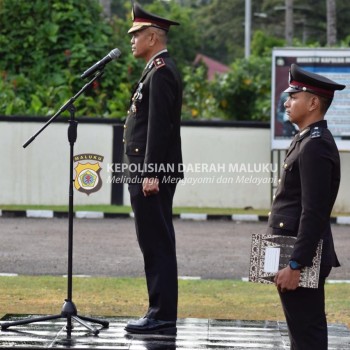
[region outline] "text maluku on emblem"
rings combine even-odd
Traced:
[[[97,192],[102,186],[102,180],[100,174],[102,169],[100,165],[103,161],[104,157],[100,155],[86,153],[88,154],[81,154],[74,156],[74,162],[78,164],[75,167],[75,174],[74,185],[77,190],[86,194],[89,195],[92,193]]]

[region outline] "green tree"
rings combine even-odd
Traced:
[[[244,1],[240,0],[223,1],[219,0],[212,0],[207,6],[203,6],[196,11],[195,15],[195,19],[197,23],[198,29],[201,39],[201,44],[200,51],[205,54],[227,64],[231,63],[236,57],[243,57],[244,53]]]
[[[65,102],[79,91],[85,82],[80,79],[81,73],[117,46],[122,53],[119,59],[106,65],[104,75],[96,81],[92,88],[76,101],[77,110],[76,116],[116,117],[123,118],[128,107],[132,86],[136,83],[145,63],[135,59],[131,53],[130,38],[127,32],[131,24],[131,2],[127,0],[118,0],[118,12],[108,19],[102,17],[99,0],[67,0],[63,2],[59,0],[36,0],[29,2],[25,0],[0,0],[0,54],[2,58],[0,62],[0,113],[10,115],[52,115]],[[181,68],[191,62],[195,53],[196,32],[195,25],[191,19],[191,8],[183,9],[176,3],[165,4],[158,1],[146,7],[168,17],[170,12],[174,20],[178,20],[182,26],[170,32],[169,48]]]
[[[181,7],[180,5],[173,1],[167,3],[163,2],[155,1],[150,5],[145,7],[146,10],[151,12],[156,13],[160,16],[169,18],[180,23],[180,25],[172,27],[169,32],[169,40],[168,47],[171,54],[176,61],[181,70],[185,67],[192,64],[200,45],[198,26],[193,20],[194,10],[189,7]]]
[[[215,119],[225,119],[228,117],[219,109],[220,101],[215,98],[214,93],[217,88],[219,88],[216,81],[211,82],[207,80],[207,67],[202,63],[195,67],[189,66],[184,69],[184,100],[182,114],[182,118],[186,120],[192,119],[192,120]]]
[[[282,39],[277,38],[273,36],[266,35],[266,33],[260,30],[258,30],[254,32],[253,37],[251,43],[251,53],[253,56],[264,57],[271,57],[272,53],[272,49],[275,47],[283,47],[284,45],[284,40]]]
[[[115,18],[111,24],[101,17],[101,9],[98,0],[67,0],[63,2],[59,0],[37,0],[30,2],[23,0],[1,0],[0,5],[0,54],[2,58],[0,65],[1,88],[0,103],[1,112],[6,114],[51,115],[66,101],[76,93],[86,82],[80,78],[81,73],[116,47],[116,43],[121,44],[122,57],[105,67],[105,73],[84,96],[77,100],[77,116],[124,116],[126,111],[133,78],[133,64],[126,65],[125,61],[132,62],[127,52],[130,51],[125,19]],[[119,101],[113,104],[112,99]],[[9,96],[17,97],[11,100]]]
[[[218,80],[217,86],[215,90],[214,95],[219,104],[220,109],[225,113],[227,119],[238,120],[262,120],[266,121],[270,119],[271,77],[271,58],[265,58],[257,56],[252,56],[248,59],[237,59],[231,66],[230,72],[222,78]]]
[[[245,0],[233,0],[229,1],[217,0],[212,0],[198,8],[196,1],[191,2],[195,10],[194,17],[197,24],[201,40],[200,52],[227,64],[232,63],[235,59],[244,57]],[[311,0],[293,0],[294,12],[293,29],[293,45],[304,46],[325,46],[327,42],[327,1]],[[283,46],[285,46],[285,0],[263,0],[259,1],[251,1],[252,9],[251,29],[254,36],[255,31],[263,31],[267,37],[273,37],[279,40],[283,40]],[[350,14],[350,1],[337,1],[336,8],[336,26],[338,45],[348,34],[347,22]],[[189,4],[185,0],[183,4]]]
[[[106,66],[104,75],[77,102],[77,116],[125,117],[133,84],[136,83],[145,63],[134,58],[130,49],[130,37],[127,32],[131,24],[131,0],[115,0],[111,1],[112,17],[103,18],[98,0],[49,0],[0,0],[0,113],[8,115],[51,115],[86,83],[80,79],[81,73],[116,47],[121,50],[121,57]],[[183,73],[184,87],[184,117],[189,118],[219,118],[243,120],[269,120],[271,67],[271,49],[276,46],[285,46],[284,0],[270,0],[252,1],[252,27],[251,56],[249,60],[242,59],[244,51],[244,0],[225,1],[221,0],[141,0],[141,4],[147,10],[180,22],[181,26],[170,29],[168,48]],[[313,46],[326,45],[326,1],[308,0],[294,0],[294,46]],[[231,72],[208,82],[204,66],[194,70],[192,64],[198,51],[231,66]],[[350,41],[347,30],[347,21],[350,9],[350,2],[338,2],[336,7],[337,39],[342,46],[348,47]]]

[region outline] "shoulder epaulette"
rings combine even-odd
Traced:
[[[154,62],[153,60],[156,69],[158,69],[166,65],[164,59],[160,57],[155,59],[154,58]]]
[[[312,128],[310,134],[311,138],[320,138],[322,135],[322,128],[317,126],[316,126]]]

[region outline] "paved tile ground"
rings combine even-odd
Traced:
[[[285,322],[266,321],[222,320],[200,319],[180,319],[177,324],[178,330],[177,336],[151,336],[129,335],[124,331],[124,327],[129,318],[123,317],[100,318],[109,321],[109,328],[102,328],[98,335],[93,335],[83,326],[78,323],[73,322],[74,328],[70,337],[66,333],[67,320],[63,318],[17,326],[12,326],[0,332],[0,349],[24,348],[29,349],[119,349],[138,350],[213,349],[269,349],[278,350],[289,349],[289,342]],[[329,324],[329,350],[341,350],[350,349],[350,331],[345,325],[337,324]],[[1,323],[37,317],[37,315],[7,315],[1,319]]]

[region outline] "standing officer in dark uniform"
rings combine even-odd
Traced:
[[[133,25],[128,32],[132,35],[131,46],[134,57],[144,59],[147,63],[142,75],[132,95],[124,132],[125,153],[129,164],[129,189],[132,208],[134,213],[137,237],[143,256],[149,299],[149,308],[144,317],[138,320],[128,322],[125,329],[131,333],[146,333],[176,334],[178,290],[176,250],[175,245],[175,234],[172,219],[173,198],[177,182],[183,178],[180,127],[182,100],[182,84],[180,75],[167,50],[167,33],[170,26],[179,24],[144,11],[136,1],[133,5]]]
[[[335,90],[341,90],[346,87],[319,75],[303,70],[293,63],[290,70],[289,87],[285,92],[289,93],[289,97],[284,105],[291,122],[297,125],[300,131],[294,138],[287,152],[283,167],[283,173],[273,202],[268,224],[268,233],[293,236],[297,238],[288,266],[278,272],[275,278],[275,283],[278,289],[289,331],[291,345],[290,349],[297,350],[326,350],[328,345],[327,328],[324,288],[325,280],[332,268],[340,266],[334,248],[330,222],[331,212],[336,199],[340,182],[340,164],[339,153],[331,133],[327,128],[327,121],[323,118],[332,101]],[[298,287],[301,269],[305,266],[311,266],[319,240],[323,240],[319,285],[317,289]]]

